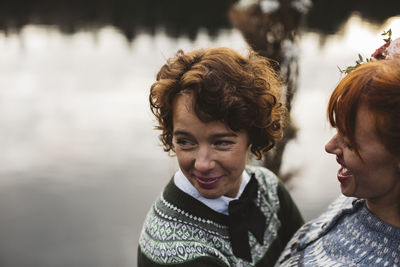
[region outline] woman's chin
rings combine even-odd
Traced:
[[[210,189],[206,189],[202,187],[195,186],[195,187],[201,196],[208,199],[216,199],[222,196],[223,194],[215,188]]]
[[[348,185],[347,187],[342,184],[341,187],[341,192],[344,196],[351,197],[358,197],[354,191],[355,190],[352,190]]]
[[[204,194],[200,193],[201,196],[208,199],[216,199],[220,197],[221,197],[221,195],[213,194]]]

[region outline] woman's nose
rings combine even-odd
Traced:
[[[335,154],[339,154],[341,153],[341,149],[339,145],[339,140],[340,136],[337,134],[335,134],[328,142],[325,146],[325,149],[327,153]]]
[[[215,162],[212,156],[212,153],[211,148],[204,147],[200,147],[196,156],[194,166],[196,170],[203,172],[209,171],[215,167]]]

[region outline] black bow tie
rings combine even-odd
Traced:
[[[248,231],[252,232],[259,244],[263,244],[263,239],[266,228],[266,217],[259,208],[255,205],[254,200],[257,196],[258,187],[258,183],[253,174],[250,180],[239,199],[230,201],[229,203],[228,210],[229,214],[228,219],[229,234],[233,252],[235,256],[251,262],[252,261],[250,249]]]

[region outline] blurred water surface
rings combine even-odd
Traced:
[[[137,241],[146,212],[176,169],[175,159],[167,156],[159,145],[157,132],[153,130],[153,120],[148,107],[148,91],[160,66],[180,48],[187,51],[197,48],[215,46],[228,46],[246,54],[247,45],[237,30],[222,30],[212,38],[204,31],[200,31],[195,38],[180,37],[171,39],[161,28],[153,35],[138,33],[130,43],[119,30],[108,25],[95,32],[81,31],[67,36],[51,26],[26,25],[19,33],[0,33],[0,160],[0,266],[105,266],[136,266]],[[294,172],[294,177],[287,186],[307,219],[315,218],[340,192],[336,179],[337,164],[334,157],[324,152],[324,145],[333,133],[326,121],[325,109],[329,95],[341,77],[336,66],[352,65],[358,53],[367,56],[383,43],[379,33],[389,28],[400,36],[400,17],[394,17],[379,26],[367,22],[353,15],[337,35],[328,35],[323,42],[318,34],[306,31],[300,38],[298,51],[300,66],[299,89],[294,101],[292,115],[299,130],[298,137],[287,146],[283,161],[283,173]]]

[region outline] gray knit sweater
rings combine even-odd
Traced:
[[[274,265],[280,254],[291,237],[303,223],[303,219],[287,191],[274,174],[265,168],[247,166],[246,170],[249,175],[254,175],[259,185],[255,203],[261,210],[267,218],[263,244],[259,244],[253,235],[249,232],[252,262],[238,258],[233,253],[230,241],[227,222],[228,216],[213,210],[196,199],[180,190],[172,180],[166,187],[163,193],[151,209],[145,221],[139,242],[138,255],[138,267],[154,267],[169,266],[190,267],[255,266],[270,267]]]
[[[304,225],[293,237],[280,257],[275,266],[282,266],[286,267],[297,266],[305,266],[309,267],[352,266],[366,267],[375,266],[391,267],[400,266],[400,228],[388,224],[373,215],[367,208],[365,204],[365,200],[350,198],[342,196],[330,205],[327,211],[318,218]]]

